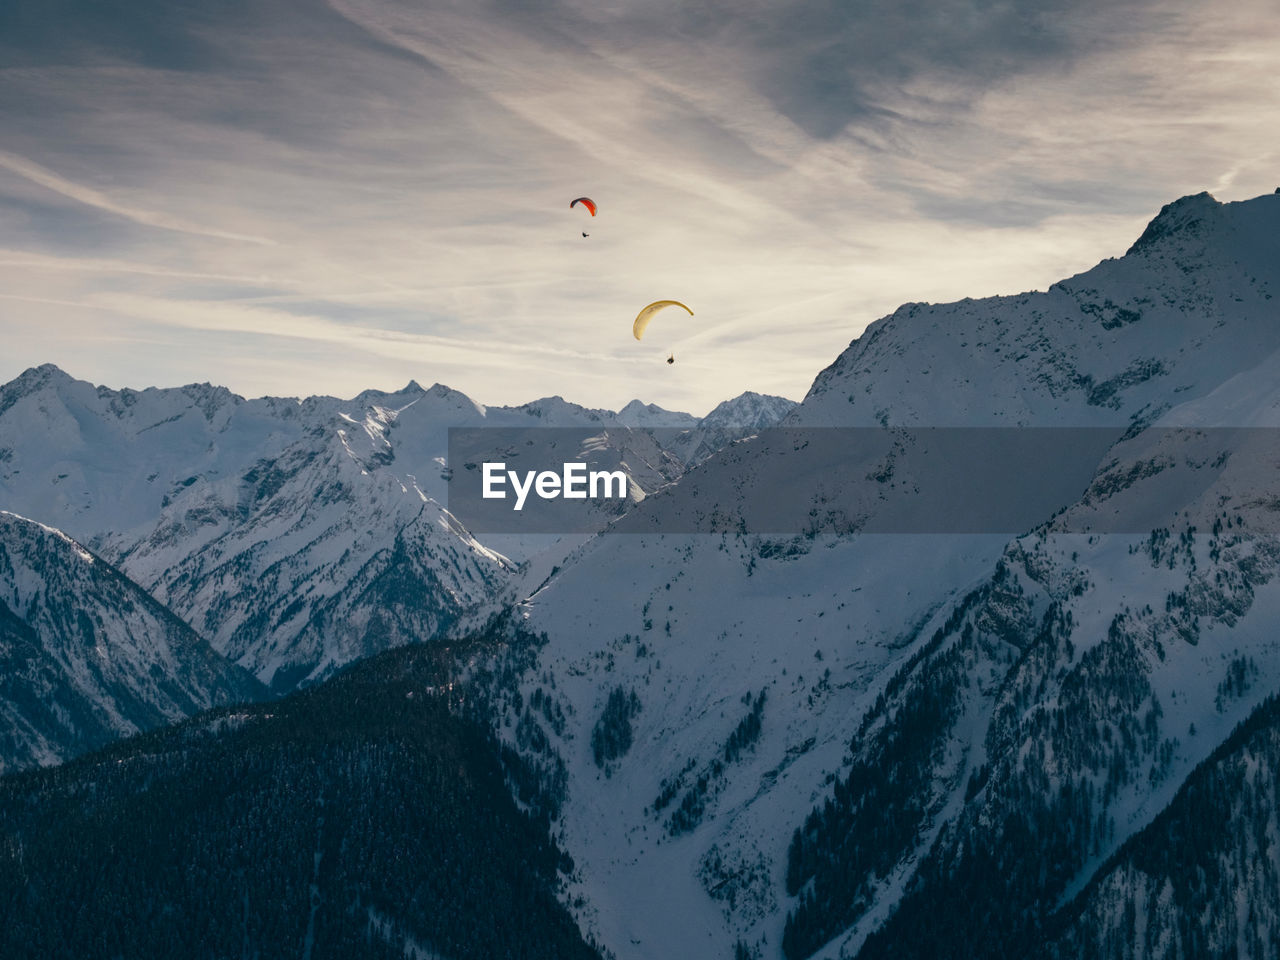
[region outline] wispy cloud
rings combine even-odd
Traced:
[[[907,300],[940,300],[1038,288],[1123,250],[1164,201],[1207,187],[1231,199],[1272,190],[1280,110],[1280,28],[1263,0],[1212,9],[1178,0],[913,4],[640,0],[429,0],[285,0],[268,8],[239,0],[200,10],[141,0],[107,19],[88,0],[66,0],[59,12],[0,21],[0,330],[0,379],[52,358],[77,374],[120,385],[213,379],[246,393],[335,393],[439,379],[492,404],[557,393],[594,405],[620,405],[635,396],[701,411],[746,388],[796,395],[869,322]],[[659,324],[637,345],[629,323],[643,303],[668,296],[690,303],[697,316]],[[585,192],[601,202],[594,221],[567,203]]]
[[[10,172],[77,202],[96,209],[125,218],[141,225],[219,239],[265,245],[274,244],[270,239],[224,231],[184,221],[161,212],[139,209],[116,201],[99,190],[73,182],[34,162],[0,150],[0,167]]]

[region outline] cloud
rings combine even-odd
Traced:
[[[219,239],[266,245],[270,245],[275,242],[265,238],[234,233],[186,222],[163,213],[135,208],[116,201],[96,189],[69,181],[50,170],[15,154],[0,151],[0,167],[76,202],[125,218],[141,225]]]
[[[163,277],[243,284],[251,284],[269,282],[267,277],[211,273],[195,270],[182,270],[168,269],[147,264],[119,260],[47,256],[0,248],[0,267],[19,268],[25,270],[47,270],[65,272],[102,274],[137,274],[150,277]]]
[[[491,339],[469,340],[383,328],[340,323],[321,316],[280,310],[254,303],[157,300],[125,294],[99,294],[77,305],[112,312],[126,318],[220,333],[245,334],[334,344],[383,356],[403,357],[406,350],[424,359],[439,359],[446,363],[462,362],[502,370],[527,365],[530,356],[547,355],[559,360],[598,362],[611,357],[563,348],[551,348],[532,342],[522,344],[519,356],[495,349]]]
[[[57,0],[19,18],[0,8],[0,331],[0,380],[44,359],[67,358],[78,375],[141,386],[181,375],[224,382],[241,392],[308,393],[441,380],[491,404],[556,393],[593,405],[620,405],[635,396],[701,411],[746,388],[797,395],[867,323],[907,300],[941,300],[1039,288],[1126,249],[1160,205],[1181,194],[1216,187],[1228,200],[1273,189],[1280,27],[1261,0],[1211,10],[1179,2],[992,3],[985,0],[847,4],[826,0],[677,3],[672,0],[429,0],[295,0],[191,6],[140,0],[110,18],[89,0]],[[687,301],[697,316],[637,345],[628,329],[638,307],[660,297]],[[567,201],[586,192],[601,204],[589,226]],[[122,346],[77,347],[110,331]]]

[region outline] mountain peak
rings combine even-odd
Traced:
[[[734,426],[758,428],[775,424],[799,404],[781,396],[760,394],[753,391],[746,391],[738,396],[720,403],[702,419],[701,426]]]
[[[0,385],[0,413],[2,413],[21,399],[50,385],[61,385],[73,382],[73,378],[51,362],[24,370],[18,377],[6,384]]]
[[[396,399],[410,398],[414,400],[420,399],[424,395],[439,397],[445,397],[456,392],[440,384],[434,384],[429,390],[425,390],[412,378],[403,388],[392,390],[385,390],[374,388],[366,389],[354,397],[351,402],[364,405],[383,404]]]
[[[565,399],[559,395],[539,398],[521,405],[515,408],[541,418],[553,420],[558,417],[569,416],[574,423],[579,418],[584,416],[595,421],[599,419],[598,412],[581,406]]]
[[[630,402],[616,413],[618,420],[625,425],[633,427],[683,427],[692,426],[697,423],[697,418],[683,412],[667,410],[655,404],[647,404],[637,398]]]
[[[45,363],[27,369],[12,381],[15,384],[20,384],[28,391],[33,390],[53,382],[70,382],[73,378],[54,363]]]
[[[486,414],[487,408],[482,404],[474,400],[463,392],[438,382],[434,383],[431,387],[423,391],[416,381],[412,380],[401,394],[407,394],[415,389],[420,395],[435,400],[446,400],[456,407],[470,411],[482,416]]]
[[[643,414],[666,414],[674,412],[661,407],[656,404],[646,403],[638,398],[631,401],[618,411],[619,416]]]
[[[440,382],[434,382],[432,386],[424,391],[430,397],[439,399],[459,395],[462,393]],[[421,389],[415,381],[411,380],[403,392],[407,392],[413,388]]]
[[[1150,221],[1143,233],[1127,251],[1127,255],[1147,249],[1166,237],[1195,227],[1207,217],[1220,212],[1222,205],[1207,190],[1197,194],[1185,196],[1163,206],[1157,216]]]

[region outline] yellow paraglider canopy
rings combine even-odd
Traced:
[[[633,334],[636,340],[640,340],[654,315],[661,310],[670,306],[677,306],[687,311],[693,317],[693,311],[681,302],[673,300],[660,300],[649,304],[640,311],[633,324]]]

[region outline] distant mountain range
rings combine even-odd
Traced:
[[[398,393],[366,392],[347,402],[331,398],[245,400],[221,388],[204,385],[137,391],[95,387],[46,364],[0,387],[0,504],[74,535],[134,580],[222,653],[280,692],[322,678],[349,661],[402,644],[457,633],[468,623],[483,623],[519,581],[517,564],[475,540],[445,509],[447,436],[451,426],[582,427],[612,429],[616,438],[594,454],[617,466],[613,451],[655,442],[646,427],[661,427],[674,443],[661,473],[637,458],[629,469],[640,490],[665,484],[709,452],[704,437],[728,439],[785,415],[795,404],[748,393],[715,409],[704,434],[697,418],[634,401],[617,414],[547,398],[514,408],[487,408],[440,384],[425,390],[412,382]],[[682,427],[699,439],[676,451]],[[500,544],[507,554],[525,545],[507,537]]]

